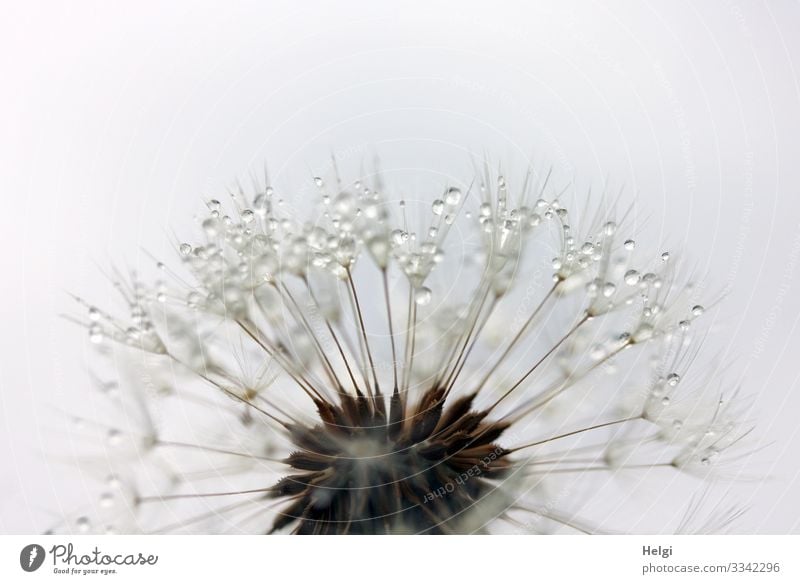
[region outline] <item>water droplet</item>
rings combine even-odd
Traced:
[[[107,438],[110,445],[117,445],[121,443],[122,439],[122,435],[120,431],[116,429],[110,429],[107,433]]]
[[[186,243],[182,243],[179,247],[179,252],[184,256],[188,256],[192,251],[192,247],[190,244]]]
[[[213,238],[217,236],[219,232],[219,220],[212,217],[205,219],[202,223],[202,227],[206,234],[209,238]]]
[[[408,240],[408,233],[404,231],[399,229],[394,229],[391,234],[392,240],[395,245],[401,245]]]
[[[626,250],[633,250],[635,247],[635,241],[631,239],[629,239],[625,241],[623,245]]]
[[[433,255],[437,251],[437,247],[435,243],[427,241],[421,245],[420,250],[423,254],[429,255]]]
[[[91,525],[89,519],[86,517],[79,517],[76,521],[76,525],[79,532],[83,533],[87,533],[90,529]]]
[[[587,242],[582,245],[581,249],[581,253],[585,255],[591,255],[594,251],[594,246],[591,242]]]
[[[672,373],[667,376],[667,382],[671,387],[675,387],[680,381],[680,377],[677,373]]]
[[[90,320],[94,322],[96,322],[101,319],[101,314],[99,310],[95,307],[90,307],[88,311],[88,315]]]
[[[101,507],[108,508],[113,506],[114,502],[114,498],[113,494],[107,492],[101,494],[99,503]]]
[[[668,406],[670,403],[670,398],[666,396],[661,399],[661,404],[665,406]]]
[[[255,197],[253,202],[253,206],[255,211],[259,216],[264,217],[269,213],[270,207],[270,202],[269,198],[266,194],[262,193]]]
[[[322,188],[324,186],[324,182],[322,178],[320,177],[314,177],[314,179],[313,179],[315,184],[318,188]]]
[[[665,251],[665,252],[662,253],[660,257],[663,262],[667,262],[670,258],[670,253]]]
[[[247,224],[251,223],[254,219],[254,213],[253,211],[249,209],[245,209],[241,214],[242,221],[246,224]]]
[[[430,289],[426,287],[418,287],[415,292],[415,300],[418,305],[428,305],[432,297],[432,293]]]
[[[616,286],[612,283],[608,282],[603,285],[603,296],[607,298],[612,296],[616,290]]]
[[[637,270],[628,270],[624,275],[624,280],[626,284],[630,286],[634,286],[638,284],[640,279],[640,276]]]
[[[444,209],[444,203],[441,199],[437,199],[433,201],[432,206],[432,211],[436,216],[441,215]]]
[[[639,326],[637,330],[633,336],[633,341],[637,343],[646,341],[653,337],[655,331],[653,326],[646,323],[644,323]]]
[[[704,312],[704,307],[700,305],[695,305],[692,309],[691,311],[694,316],[701,316]]]
[[[98,324],[94,324],[89,327],[88,335],[91,342],[97,344],[101,343],[104,339],[103,330]]]
[[[447,205],[454,206],[460,202],[462,194],[461,190],[455,187],[452,187],[447,190],[445,197],[445,201]]]
[[[215,199],[212,199],[208,201],[207,206],[208,207],[210,211],[217,211],[217,212],[221,209],[221,205],[220,201]]]
[[[615,222],[609,221],[604,226],[603,230],[605,234],[605,235],[610,236],[614,234],[616,230],[617,226]]]

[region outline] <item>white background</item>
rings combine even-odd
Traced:
[[[90,412],[93,395],[86,378],[85,333],[56,316],[73,310],[67,292],[81,293],[103,303],[106,288],[101,271],[114,262],[141,269],[152,263],[141,251],[167,252],[171,234],[189,230],[201,196],[214,196],[267,161],[274,179],[290,184],[307,180],[311,170],[325,166],[332,149],[356,163],[376,151],[391,165],[455,174],[465,168],[467,152],[488,152],[495,158],[557,165],[587,184],[609,178],[636,195],[649,214],[647,237],[684,250],[712,287],[729,293],[714,315],[712,344],[757,399],[757,445],[763,445],[768,479],[736,487],[740,502],[751,508],[736,529],[750,533],[799,532],[800,414],[798,314],[800,310],[800,87],[798,77],[800,6],[795,2],[702,2],[401,3],[385,8],[374,2],[4,2],[0,34],[0,231],[3,246],[0,255],[0,532],[35,532],[44,529],[59,500],[78,487],[68,482],[64,465],[48,456],[54,437],[47,429],[65,411]]]

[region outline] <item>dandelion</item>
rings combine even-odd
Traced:
[[[743,438],[740,401],[694,371],[697,323],[704,313],[674,254],[660,250],[649,258],[627,233],[626,217],[615,218],[616,204],[601,204],[596,212],[577,218],[562,204],[563,190],[553,187],[551,174],[530,173],[518,183],[483,169],[471,183],[446,186],[427,202],[391,199],[379,175],[345,184],[339,177],[313,179],[319,202],[311,218],[290,214],[267,180],[248,195],[241,188],[226,201],[208,200],[198,241],[176,242],[178,262],[158,262],[159,280],[148,286],[135,274],[113,278],[130,316],[123,318],[79,298],[87,316],[77,319],[120,380],[98,382],[117,413],[99,420],[77,419],[83,430],[104,442],[103,456],[87,461],[87,472],[105,468],[98,501],[60,526],[62,530],[155,533],[192,531],[319,534],[542,532],[627,530],[627,525],[593,524],[577,500],[612,478],[638,474],[710,476]]]

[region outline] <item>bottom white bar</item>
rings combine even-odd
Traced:
[[[462,578],[479,579],[483,582],[684,582],[800,582],[797,557],[800,536],[568,536],[324,537],[256,536],[0,536],[0,582],[97,581],[120,583],[131,582],[275,582],[373,583],[455,581]]]

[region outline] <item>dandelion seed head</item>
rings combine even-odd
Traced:
[[[493,532],[504,524],[539,531],[594,529],[566,499],[558,509],[542,500],[550,486],[565,478],[645,471],[708,475],[744,437],[737,400],[720,400],[709,380],[693,370],[695,322],[706,312],[669,251],[651,255],[625,235],[630,229],[613,204],[600,204],[593,214],[572,215],[550,173],[531,173],[522,181],[484,170],[470,183],[442,185],[429,199],[412,203],[390,194],[379,174],[345,184],[338,175],[311,179],[320,200],[316,211],[299,217],[288,214],[276,189],[263,183],[250,195],[240,189],[228,200],[210,199],[198,221],[198,238],[176,243],[176,261],[158,261],[159,280],[148,285],[136,275],[114,277],[124,308],[113,313],[78,299],[89,340],[123,366],[113,400],[128,417],[126,426],[99,425],[113,465],[94,506],[98,517],[67,522],[70,530],[130,532],[235,529],[248,532],[341,533],[442,533]],[[163,480],[144,479],[122,469],[137,463],[157,468]],[[184,508],[187,502],[237,498],[210,510]],[[152,521],[168,507],[175,522]],[[176,412],[184,424],[173,428]]]

